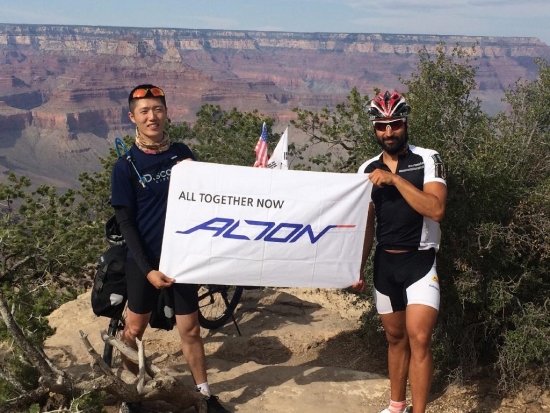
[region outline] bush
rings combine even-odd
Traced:
[[[425,50],[420,51],[417,71],[403,82],[407,90],[405,95],[412,108],[409,131],[413,144],[438,150],[447,166],[448,199],[446,216],[442,224],[442,244],[438,260],[442,296],[439,320],[434,337],[434,352],[437,369],[450,379],[465,379],[480,371],[480,367],[495,367],[502,391],[511,391],[531,381],[550,381],[549,323],[550,271],[550,127],[550,69],[547,62],[539,61],[540,79],[533,82],[519,82],[506,95],[510,110],[491,118],[481,110],[480,100],[472,98],[476,69],[468,51],[458,46],[450,49],[441,43],[433,57]],[[352,172],[365,160],[380,152],[373,142],[371,125],[364,119],[364,105],[369,99],[353,90],[346,102],[332,110],[324,109],[320,115],[299,110],[295,126],[309,133],[311,146],[321,142],[340,150],[339,157],[326,156],[316,159],[324,170]],[[380,324],[373,323],[369,313],[365,319],[366,334],[376,338]]]

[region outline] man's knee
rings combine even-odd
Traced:
[[[399,344],[407,342],[408,338],[408,336],[406,330],[401,328],[396,328],[386,327],[385,330],[386,339],[390,345],[399,345]]]
[[[409,332],[409,340],[411,349],[419,349],[419,350],[431,348],[432,340],[432,332],[420,331],[422,332]]]
[[[124,339],[129,340],[133,342],[138,338],[141,339],[143,335],[147,325],[143,326],[143,325],[139,323],[135,324],[127,322],[126,322],[124,327],[124,331],[123,333]]]
[[[197,323],[192,325],[188,325],[181,331],[183,335],[188,337],[195,338],[200,337],[200,325]]]
[[[176,317],[177,327],[179,332],[182,339],[187,339],[194,340],[200,337],[200,325],[198,321],[198,317],[194,314],[179,316],[178,314]]]
[[[402,343],[406,343],[408,338],[407,333],[406,320],[404,312],[397,312],[395,313],[385,314],[381,315],[382,324],[383,324],[386,336],[386,338],[390,345],[398,345]]]

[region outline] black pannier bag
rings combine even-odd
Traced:
[[[91,297],[91,303],[94,314],[111,318],[116,317],[121,318],[127,299],[127,292],[125,272],[125,265],[127,253],[127,249],[125,245],[114,245],[101,255],[98,261]]]
[[[168,331],[172,330],[176,322],[175,318],[173,290],[170,288],[161,290],[158,299],[156,309],[153,309],[149,323],[150,327],[160,329],[168,330]]]

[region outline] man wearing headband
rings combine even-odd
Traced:
[[[133,89],[128,96],[129,117],[136,127],[135,143],[129,151],[137,171],[133,171],[129,161],[121,158],[115,163],[111,177],[111,203],[115,210],[116,219],[129,250],[126,266],[128,297],[128,306],[122,341],[137,350],[136,338],[141,339],[150,319],[152,311],[156,306],[161,289],[169,289],[174,298],[174,310],[183,353],[199,391],[206,397],[209,413],[221,413],[228,412],[211,393],[207,381],[205,356],[198,318],[198,286],[178,283],[172,278],[158,271],[167,205],[168,192],[171,168],[181,160],[196,160],[190,149],[182,143],[171,143],[165,128],[167,109],[165,95],[162,89],[150,84],[143,84]],[[121,413],[141,412],[141,403],[123,403]],[[137,374],[137,366],[124,358],[123,367]]]
[[[413,146],[408,143],[407,117],[410,113],[410,107],[399,92],[377,94],[368,107],[377,142],[383,149],[382,153],[361,165],[358,173],[367,173],[373,184],[361,268],[363,269],[374,242],[375,227],[377,244],[374,259],[374,293],[377,311],[380,315],[389,345],[388,352],[388,366],[391,390],[389,406],[380,413],[396,413],[413,412],[406,402],[406,385],[408,376],[415,413],[424,413],[433,375],[432,336],[439,309],[440,293],[435,259],[440,240],[439,223],[444,216],[447,193],[444,166],[438,153],[432,150]],[[355,290],[365,291],[364,275],[361,270],[360,280],[352,286]]]

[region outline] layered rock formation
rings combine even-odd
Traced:
[[[258,110],[285,125],[293,115],[292,108],[299,107],[315,110],[344,101],[351,88],[355,86],[363,93],[372,93],[373,87],[400,88],[399,76],[408,77],[415,69],[418,51],[425,47],[432,53],[441,41],[450,49],[457,44],[468,46],[476,43],[479,95],[490,109],[497,110],[501,93],[518,79],[534,79],[537,75],[536,57],[550,58],[550,48],[536,38],[508,38],[407,35],[258,32],[170,29],[111,28],[105,27],[16,25],[0,24],[0,119],[2,156],[0,166],[9,167],[4,161],[9,156],[12,166],[28,167],[18,157],[31,152],[35,159],[34,165],[43,165],[34,172],[48,175],[47,162],[65,162],[60,154],[67,150],[71,153],[88,153],[91,159],[104,154],[113,136],[130,132],[126,98],[129,90],[138,83],[154,83],[166,90],[170,116],[173,121],[192,121],[197,110],[205,103],[219,104],[225,109],[236,107],[242,111]],[[90,171],[98,167],[98,162],[75,160],[73,166]],[[46,160],[37,149],[44,140],[59,151],[50,150]],[[68,176],[51,174],[55,179]]]

